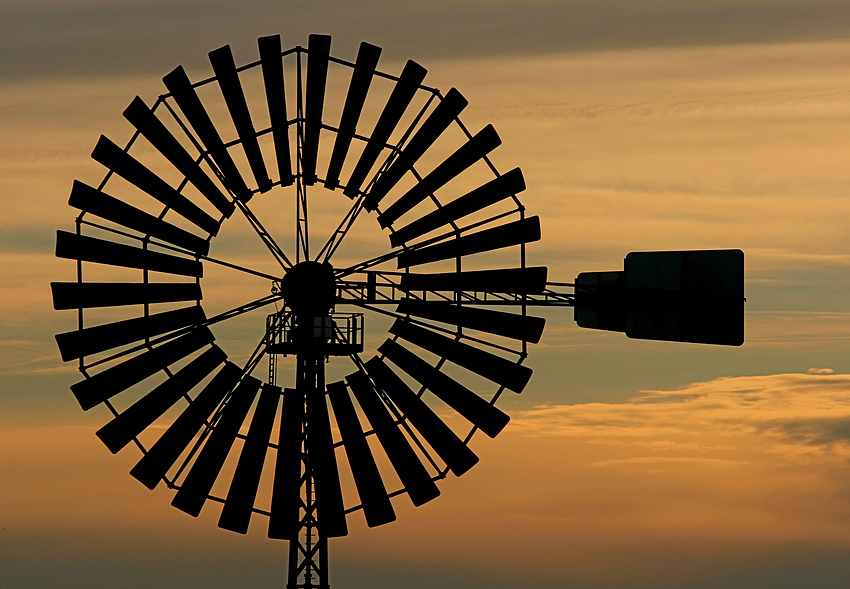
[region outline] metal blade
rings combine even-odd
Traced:
[[[195,160],[141,99],[138,95],[124,111],[124,117],[163,155],[224,215],[228,217],[232,214],[234,207],[233,203],[223,194],[208,175],[203,171]]]
[[[240,383],[224,407],[221,416],[210,434],[182,484],[172,501],[173,506],[195,517],[199,514],[235,440],[237,434],[243,422],[260,386],[260,381],[252,377],[246,377]]]
[[[422,301],[411,299],[403,299],[396,309],[400,313],[433,320],[452,325],[466,327],[518,340],[534,343],[539,343],[545,322],[543,318],[465,306],[460,306],[445,302],[437,301]]]
[[[420,358],[393,340],[387,340],[378,348],[378,352],[384,355],[397,366],[429,390],[490,437],[494,437],[508,424],[509,416],[486,401],[441,371]]]
[[[86,212],[186,249],[200,255],[207,255],[209,251],[209,242],[181,228],[177,227],[78,181],[75,179],[69,201],[69,205]]]
[[[163,82],[171,93],[180,108],[217,165],[224,179],[224,184],[243,202],[250,200],[251,193],[223,143],[217,131],[182,66],[178,67],[163,78]]]
[[[293,389],[284,389],[279,435],[269,521],[268,537],[278,539],[297,539],[300,531],[300,509],[302,505],[300,494],[302,470],[302,453],[303,425],[305,415],[303,397],[299,392]]]
[[[425,77],[427,70],[410,59],[406,64],[385,106],[345,188],[344,194],[352,198],[358,195],[367,175],[387,143],[389,138]]]
[[[234,364],[227,362],[211,381],[131,470],[129,473],[152,491],[189,444],[227,394],[231,391],[239,380],[242,370]]]
[[[462,272],[421,274],[406,273],[401,276],[400,288],[405,291],[469,291],[525,294],[540,293],[545,290],[548,271],[546,267],[529,267],[525,268],[516,268]]]
[[[531,376],[532,372],[530,368],[512,362],[504,358],[410,323],[396,319],[389,332],[401,338],[465,368],[513,391],[519,393],[523,390]]]
[[[69,361],[158,335],[201,323],[206,319],[202,308],[198,305],[151,315],[58,334],[55,336],[63,361]]]
[[[354,407],[344,382],[341,381],[327,385],[328,394],[349,462],[368,526],[373,527],[394,521],[396,517],[376,463],[370,449]]]
[[[347,382],[364,412],[411,500],[415,506],[421,505],[439,496],[440,491],[395,422],[367,376],[360,371],[346,377]]]
[[[380,358],[374,357],[365,363],[366,371],[378,387],[385,392],[402,413],[425,439],[456,476],[462,475],[478,462],[478,457],[463,442]]]
[[[395,247],[400,245],[435,229],[451,223],[491,205],[511,197],[525,189],[525,183],[519,168],[515,169],[444,205],[440,208],[426,215],[399,229],[390,235],[391,244]]]
[[[218,524],[222,528],[244,534],[248,528],[254,502],[256,497],[273,427],[281,392],[281,388],[271,385],[264,385],[234,474]]]
[[[111,170],[200,228],[212,235],[217,234],[221,222],[212,217],[133,157],[104,136],[102,134],[92,153],[92,158]]]
[[[540,239],[540,225],[538,216],[524,219],[445,241],[434,245],[402,253],[397,258],[399,268],[406,268],[431,262],[500,249],[512,246],[536,241]]]
[[[456,118],[469,102],[454,88],[452,88],[416,132],[388,169],[380,175],[364,201],[364,208],[369,211],[374,210],[382,199],[415,164],[419,159]]]
[[[116,453],[128,444],[214,370],[226,360],[226,355],[218,346],[213,346],[139,400],[95,433],[112,453]]]
[[[501,144],[501,140],[492,125],[488,125],[428,174],[423,179],[378,216],[378,220],[383,228],[393,224],[397,219],[482,158]]]
[[[230,113],[255,179],[261,192],[266,192],[271,189],[272,184],[265,166],[256,133],[250,114],[231,50],[230,45],[226,45],[209,53],[210,61],[219,83],[225,102]]]
[[[265,91],[269,112],[278,169],[282,186],[290,186],[294,181],[290,156],[290,147],[285,92],[281,39],[279,35],[258,38],[258,44]]]
[[[364,42],[360,46],[341,116],[339,127],[324,184],[325,188],[333,190],[339,186],[339,176],[356,129],[381,52],[381,48]]]
[[[55,310],[119,306],[168,302],[197,301],[202,299],[200,285],[196,283],[98,283],[54,282],[51,286]]]
[[[203,268],[201,262],[194,260],[151,251],[96,238],[66,232],[59,230],[57,234],[57,239],[55,255],[60,258],[92,262],[116,266],[149,270],[199,278],[203,276]]]
[[[328,63],[331,41],[331,36],[311,34],[308,40],[308,55],[305,106],[305,133],[302,151],[303,177],[305,184],[310,185],[315,184],[317,158],[327,77]]]
[[[87,410],[140,382],[168,366],[182,359],[215,340],[212,332],[206,327],[202,327],[111,367],[84,380],[71,385],[71,389],[83,409]]]
[[[318,507],[317,525],[321,534],[326,537],[335,537],[344,536],[348,533],[337,464],[333,444],[325,395],[325,391],[317,391],[310,394],[307,399],[307,450],[315,482],[316,503]]]

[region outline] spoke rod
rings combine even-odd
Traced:
[[[388,252],[382,255],[349,267],[348,268],[337,270],[336,275],[337,279],[350,275],[350,274],[365,270],[396,258],[406,250],[400,249],[394,251]]]
[[[303,160],[304,127],[303,86],[302,80],[303,74],[301,52],[297,56],[296,134],[297,143],[296,148],[296,264],[302,260],[309,260],[309,242],[307,212],[307,203],[306,186],[303,180],[302,168]]]
[[[226,320],[271,304],[284,298],[281,294],[271,294],[251,302],[229,310],[207,319],[202,325],[208,326]]]
[[[338,227],[333,233],[317,255],[317,259],[324,255],[324,262],[329,262],[331,257],[335,252],[346,235],[351,228],[360,212],[362,211],[363,196],[361,194],[356,200],[343,219]]]
[[[461,228],[457,231],[448,232],[423,241],[413,245],[405,246],[371,259],[336,271],[336,276],[338,279],[353,273],[358,272],[396,258],[403,253],[417,250],[436,243],[458,236],[463,233],[498,220],[516,213],[516,210],[511,210],[488,218]]]
[[[266,351],[268,342],[268,333],[266,333],[258,344],[248,360],[243,367],[242,377],[250,375],[259,363]]]
[[[200,260],[206,261],[242,272],[273,281],[277,281],[280,280],[280,276],[275,276],[234,264],[206,256],[199,256]]]
[[[183,254],[194,255],[193,253],[169,244],[150,239],[149,236],[142,238],[135,235],[89,221],[81,220],[80,223],[85,225],[144,242],[146,239],[149,244]],[[206,261],[274,281],[279,280],[280,276],[275,276],[234,264],[205,255],[197,255],[198,260]]]
[[[292,264],[281,248],[277,244],[271,236],[265,229],[262,224],[245,203],[239,200],[234,200],[238,207],[266,246],[284,270],[292,267]]]
[[[324,261],[329,262],[331,258],[353,225],[363,208],[363,203],[366,195],[374,184],[376,180],[385,169],[388,168],[394,157],[399,153],[401,144],[398,146],[387,145],[386,147],[390,149],[391,153],[376,175],[371,181],[365,191],[361,192],[352,205],[338,227],[330,237],[321,250],[316,259],[321,258],[327,250]],[[412,169],[417,181],[421,181],[421,177]]]
[[[360,193],[334,233],[329,238],[316,258],[320,258],[327,251],[324,261],[328,262],[333,255],[352,226],[363,208],[363,203],[365,196],[381,175],[401,152],[401,148],[412,130],[420,119],[431,102],[435,98],[433,93],[428,101],[404,136],[397,145],[385,145],[391,152],[370,182],[366,189]],[[410,168],[417,181],[423,180],[414,168]],[[355,134],[354,137],[367,141],[367,137],[361,137]],[[332,127],[327,127],[338,132],[340,131]]]

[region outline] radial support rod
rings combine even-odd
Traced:
[[[303,163],[305,132],[304,105],[303,96],[303,71],[301,53],[297,54],[297,98],[296,105],[297,119],[296,142],[296,256],[296,263],[310,259],[309,250],[309,235],[308,230],[306,185],[303,175]]]
[[[292,267],[292,264],[278,244],[274,240],[272,236],[268,233],[259,220],[248,207],[248,205],[237,199],[236,203],[252,227],[283,269],[285,271]]]

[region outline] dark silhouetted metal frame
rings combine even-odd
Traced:
[[[234,439],[249,441],[240,431],[235,406],[247,412],[260,385],[250,376],[266,355],[269,360],[267,382],[260,395],[292,395],[306,410],[295,439],[300,448],[299,505],[283,514],[254,505],[245,517],[233,508],[224,527],[245,532],[251,513],[267,516],[276,536],[290,541],[288,588],[328,588],[327,538],[346,534],[345,516],[363,509],[370,526],[394,520],[389,500],[407,493],[417,506],[439,495],[435,481],[463,472],[478,460],[467,445],[479,428],[492,438],[508,420],[495,406],[505,389],[521,393],[532,371],[522,364],[543,330],[543,320],[526,315],[530,306],[574,306],[573,283],[547,282],[546,268],[526,266],[526,244],[540,238],[539,219],[528,216],[516,193],[526,188],[518,168],[502,176],[487,155],[501,142],[490,125],[474,136],[458,118],[466,102],[454,88],[445,95],[422,83],[426,70],[410,61],[398,77],[376,69],[380,49],[364,43],[356,63],[330,56],[330,37],[310,37],[310,46],[281,50],[277,36],[259,39],[261,59],[236,68],[227,45],[210,54],[217,75],[192,83],[180,67],[164,78],[169,89],[149,109],[137,98],[124,114],[138,127],[123,149],[102,137],[94,156],[109,169],[97,188],[76,183],[70,204],[80,209],[73,234],[60,235],[56,255],[77,261],[77,285],[54,283],[54,306],[77,309],[77,330],[57,336],[63,356],[76,360],[85,379],[71,388],[84,389],[87,382],[118,382],[101,400],[116,420],[122,415],[109,398],[155,372],[176,379],[164,350],[202,334],[187,354],[213,342],[210,326],[273,305],[277,308],[249,359],[238,368],[222,352],[210,353],[198,371],[224,366],[205,390],[193,397],[191,385],[180,395],[189,407],[180,418],[201,428],[161,474],[152,464],[163,452],[131,437],[144,456],[132,474],[152,489],[160,479],[177,492],[175,505],[195,515],[187,505],[231,501],[199,486],[196,498],[181,486],[212,438],[226,453],[202,459],[219,470]],[[306,261],[329,264],[363,211],[376,214],[394,244],[388,252],[334,271],[334,303],[385,315],[397,321],[377,357],[363,361],[363,315],[354,313],[354,328],[338,329],[339,346],[282,346],[278,337],[282,329],[295,329],[295,314],[282,293],[284,276]],[[384,489],[381,503],[362,501],[346,508],[331,492],[336,448],[350,449],[316,424],[328,420],[326,394],[332,387],[341,395],[354,394],[361,408],[370,407],[369,428],[347,428],[368,455],[370,440],[382,446],[403,483],[400,489],[385,489],[359,472],[358,493]],[[201,307],[200,288],[204,262],[270,281],[271,293],[207,318]],[[238,209],[282,270],[278,276],[210,256],[208,248],[220,225]],[[110,300],[142,303],[141,339],[77,355],[65,341],[89,342],[119,325],[88,327],[84,309]],[[274,188],[295,185],[294,263],[250,208],[251,199]],[[316,256],[311,258],[307,187],[321,182],[352,200]],[[477,205],[477,193],[442,204],[436,190],[474,163],[483,162],[493,175],[498,192]],[[352,84],[339,128],[322,119],[327,70],[339,66],[352,70]],[[372,137],[356,132],[356,122],[372,76],[395,84]],[[218,80],[238,134],[235,140],[222,141],[195,91]],[[240,83],[240,73],[262,67],[271,125],[255,131]],[[472,423],[468,431],[458,438],[423,401],[423,393],[441,382],[459,396],[447,400]],[[182,179],[174,189],[132,158],[131,149],[142,134],[181,171]],[[467,142],[439,166],[442,177],[416,170],[417,158],[452,124]],[[84,262],[113,264],[142,270],[140,291],[121,283],[93,288],[84,279]],[[117,173],[164,204],[157,216],[108,195],[109,182]],[[449,361],[494,383],[493,394],[485,401],[442,372]],[[405,234],[425,237],[409,244],[394,227],[402,211],[429,200],[436,213]],[[466,269],[464,262],[468,255],[510,248],[517,266],[487,270]],[[364,145],[358,168],[380,163],[370,179],[354,170],[350,187],[338,181],[342,162],[352,142]],[[400,205],[381,211],[386,193],[409,171],[420,190]],[[275,394],[279,353],[296,355],[296,388]],[[317,175],[316,153],[322,132],[332,133],[341,146],[335,144],[329,179]],[[325,360],[336,355],[348,356],[356,371],[343,382],[325,384]],[[282,67],[285,59],[295,60],[295,117],[287,119]],[[269,133],[274,141],[279,178],[268,177],[258,140]],[[250,188],[227,151],[242,145],[257,187]],[[217,219],[200,210],[183,193],[190,183],[221,213]],[[169,137],[157,114],[166,115],[198,155],[192,155]],[[165,300],[193,302],[192,311],[156,314],[150,306]],[[192,279],[178,287],[160,287],[150,273],[163,270]],[[462,218],[501,200],[512,203],[508,210],[463,223]],[[425,95],[394,144],[388,140],[414,97]],[[433,261],[454,261],[454,272],[429,274],[410,271]],[[169,222],[176,214],[207,233],[206,239]],[[184,417],[202,399],[214,408],[208,415]],[[435,366],[420,359],[409,345],[439,358]],[[91,240],[83,231],[110,236],[117,242]],[[293,174],[288,135],[295,126]],[[281,456],[285,449],[270,440],[265,446]],[[395,271],[380,268],[394,260],[400,268]],[[112,428],[102,436],[121,441]],[[416,381],[412,389],[397,371]],[[500,308],[517,310],[509,318]]]

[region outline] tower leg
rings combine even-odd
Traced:
[[[320,534],[317,524],[314,481],[308,449],[309,425],[303,429],[302,456],[304,473],[302,487],[303,514],[301,519],[298,540],[290,540],[287,589],[329,589],[328,572],[327,539]],[[309,405],[314,398],[324,402],[324,357],[305,354],[299,354],[297,359],[296,390],[301,392],[307,405],[307,414],[309,414]]]
[[[328,574],[327,538],[317,538],[314,544],[306,543],[301,540],[290,542],[289,555],[289,567],[287,589],[329,589]]]
[[[312,500],[312,484],[308,482],[306,486],[309,500],[305,502],[305,511],[298,539],[290,541],[289,552],[289,564],[287,589],[329,589],[328,572],[328,540],[320,535],[315,525],[315,505]]]

